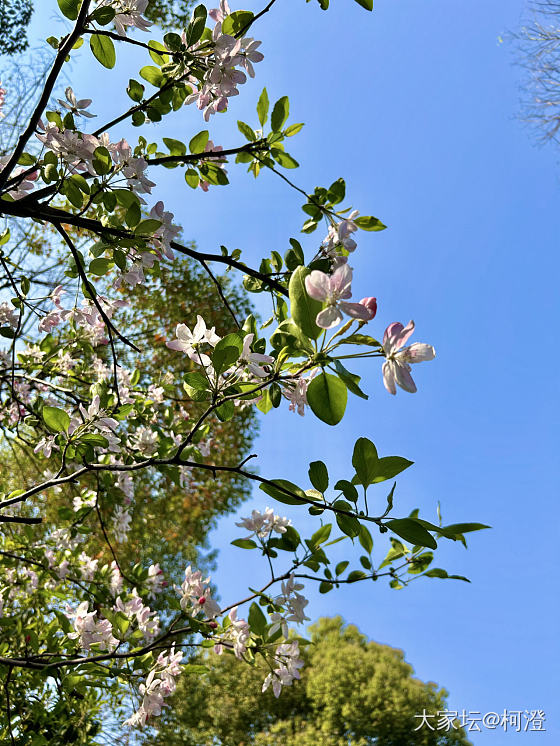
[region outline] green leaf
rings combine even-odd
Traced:
[[[90,263],[89,267],[89,271],[94,274],[98,276],[102,276],[106,274],[110,267],[111,263],[108,259],[104,258],[96,258]]]
[[[231,420],[235,414],[235,405],[233,401],[226,401],[216,408],[216,414],[221,422],[225,422]]]
[[[111,38],[104,35],[91,34],[90,39],[90,46],[93,53],[97,60],[106,68],[111,69],[115,66],[116,58],[115,46]]]
[[[143,66],[139,72],[140,76],[150,83],[156,87],[161,87],[165,81],[165,77],[159,68],[152,66]]]
[[[129,84],[127,88],[127,94],[133,101],[138,102],[142,100],[144,93],[145,87],[140,83],[134,79],[130,79]]]
[[[232,540],[231,544],[240,548],[245,549],[252,549],[257,548],[256,542],[250,539],[237,539],[233,541]]]
[[[371,554],[373,547],[373,540],[370,532],[365,525],[361,524],[359,529],[358,538],[361,545],[368,554]]]
[[[281,503],[292,505],[300,505],[304,502],[308,502],[309,500],[302,489],[288,480],[280,479],[276,479],[269,483],[261,483],[259,487],[261,490]]]
[[[392,478],[411,466],[414,462],[408,460],[404,458],[395,456],[381,458],[377,461],[375,469],[375,475],[371,483],[378,483]]]
[[[98,175],[105,175],[110,172],[112,165],[112,161],[111,156],[107,148],[100,146],[95,149],[93,155],[92,163],[95,170]]]
[[[200,182],[200,178],[198,172],[194,169],[190,168],[185,171],[185,181],[191,188],[196,189]]]
[[[307,268],[299,265],[294,271],[290,280],[289,287],[289,296],[291,307],[292,318],[306,336],[312,339],[317,339],[323,331],[316,323],[316,318],[318,314],[322,309],[322,303],[311,298],[308,294],[305,287],[305,278],[312,272]]]
[[[282,166],[290,169],[299,167],[299,163],[289,154],[281,150],[276,148],[272,148],[271,153],[275,160]]]
[[[212,363],[217,376],[232,365],[237,362],[241,354],[243,346],[243,342],[238,334],[229,334],[218,342],[215,347],[212,356]]]
[[[254,16],[252,12],[243,10],[239,10],[232,13],[226,17],[222,23],[222,33],[234,36],[244,30],[251,22]]]
[[[491,526],[479,523],[459,523],[455,524],[451,524],[442,528],[448,533],[452,533],[457,535],[480,530],[486,529],[490,529]]]
[[[434,549],[437,548],[437,543],[430,533],[419,523],[415,520],[410,518],[394,519],[386,522],[386,526],[399,536],[415,545],[426,547]]]
[[[335,568],[335,572],[336,576],[338,576],[343,573],[346,569],[348,567],[349,563],[348,561],[342,561],[337,564]]]
[[[151,235],[160,228],[162,224],[160,220],[152,219],[149,218],[141,221],[136,227],[134,231],[136,235]]]
[[[329,482],[328,471],[326,465],[321,461],[315,461],[310,463],[308,472],[310,480],[314,488],[323,493],[327,490]]]
[[[189,150],[191,154],[199,153],[203,153],[206,145],[209,139],[209,130],[203,130],[197,134],[190,140],[189,145]]]
[[[64,16],[70,20],[74,21],[78,18],[79,8],[81,4],[81,0],[58,0],[58,5],[60,9]]]
[[[351,501],[355,503],[359,498],[358,492],[356,488],[352,483],[347,480],[339,480],[335,485],[335,489],[342,491],[346,499]]]
[[[164,137],[163,141],[169,150],[171,155],[178,156],[185,156],[187,148],[185,144],[181,141],[172,138],[168,138]]]
[[[380,220],[372,216],[361,216],[354,219],[355,224],[361,229],[368,231],[380,231],[386,229],[387,226],[383,224]],[[358,2],[360,0],[355,0]]]
[[[289,115],[289,100],[287,96],[283,96],[274,105],[271,117],[271,127],[273,132],[280,132]]]
[[[242,121],[238,120],[237,125],[239,130],[244,136],[248,141],[252,141],[256,140],[256,135],[253,129],[249,125]]]
[[[331,532],[332,526],[331,524],[327,524],[320,527],[312,536],[309,543],[310,543],[312,547],[317,547],[321,544],[328,540]]]
[[[358,483],[366,487],[373,483],[377,464],[379,460],[375,445],[368,438],[359,438],[355,444],[352,459],[352,463],[356,471]]]
[[[267,620],[261,609],[257,603],[253,602],[251,605],[248,616],[248,620],[251,630],[258,635],[263,635],[267,626]]]
[[[186,44],[188,47],[194,44],[200,40],[204,32],[207,18],[207,11],[204,5],[198,5],[194,10],[192,19],[186,30]]]
[[[307,391],[307,397],[308,403],[311,409],[318,418],[330,425],[336,425],[343,418],[347,402],[347,389],[340,379],[330,374],[323,372],[310,381]]]
[[[59,408],[50,406],[44,406],[42,412],[42,416],[45,423],[49,429],[55,432],[60,432],[67,431],[70,421],[70,416],[63,410]]]
[[[292,136],[296,134],[303,128],[304,124],[302,123],[296,123],[287,127],[285,131],[284,130],[284,134],[288,137]]]
[[[351,344],[372,346],[376,347],[380,347],[381,343],[377,340],[370,336],[361,334],[353,334],[346,337],[342,338],[339,343],[346,343]]]
[[[350,373],[340,362],[341,361],[335,359],[334,365],[338,375],[345,384],[349,391],[355,395],[363,399],[368,400],[368,395],[363,392],[359,387],[359,383],[361,379],[358,375]]]
[[[347,580],[350,583],[356,582],[364,579],[368,576],[363,571],[359,571],[355,570],[357,571],[353,571],[348,575]]]
[[[268,118],[269,104],[269,100],[266,88],[264,88],[259,98],[257,105],[257,112],[259,121],[263,128]]]
[[[369,11],[373,11],[373,0],[355,0],[360,6]]]

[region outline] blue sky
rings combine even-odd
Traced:
[[[358,584],[324,596],[311,592],[310,616],[341,614],[371,638],[404,649],[418,676],[449,688],[451,709],[471,711],[545,709],[547,733],[517,734],[492,731],[471,734],[473,744],[558,743],[558,550],[558,481],[554,463],[558,444],[557,351],[552,330],[558,272],[557,246],[560,229],[558,155],[552,148],[536,148],[518,117],[520,72],[511,46],[498,38],[521,23],[524,1],[377,0],[373,15],[348,0],[335,0],[327,14],[301,0],[282,0],[257,26],[265,58],[226,115],[213,118],[209,128],[214,141],[231,148],[242,141],[234,122],[239,118],[256,125],[255,103],[264,84],[273,100],[287,93],[291,103],[291,121],[307,123],[289,149],[302,167],[289,175],[306,190],[345,177],[349,202],[363,213],[376,215],[390,227],[381,234],[359,234],[359,248],[352,258],[355,297],[377,295],[379,310],[371,331],[377,337],[389,322],[416,320],[416,340],[434,344],[437,360],[415,367],[418,394],[390,396],[383,389],[378,361],[353,366],[370,396],[368,403],[351,396],[344,422],[336,428],[281,410],[265,418],[257,447],[262,475],[286,477],[307,487],[307,463],[321,457],[335,478],[349,477],[353,442],[361,435],[374,440],[381,455],[403,455],[416,464],[398,479],[396,507],[401,516],[418,506],[432,520],[439,499],[447,522],[474,520],[493,525],[493,530],[472,535],[467,553],[460,545],[442,545],[436,565],[471,578],[472,585],[427,579],[397,593],[380,584]],[[201,248],[215,252],[221,244],[242,248],[246,262],[274,249],[285,251],[302,224],[301,198],[270,173],[255,180],[231,164],[229,170],[232,187],[193,193],[175,172],[166,173],[158,194]],[[227,517],[211,537],[221,551],[215,580],[228,603],[246,589],[242,581],[255,562],[252,556],[228,545],[240,532]],[[102,118],[120,112],[118,86],[108,96],[110,77],[85,53],[75,67],[74,87],[79,97],[90,96]],[[153,134],[187,139],[206,126],[198,111],[189,106]],[[118,80],[126,81],[145,60],[127,52],[119,55]],[[57,3],[47,0],[35,16],[34,34],[44,33]],[[309,257],[315,250],[316,235],[300,237]],[[311,524],[294,512],[294,522],[303,530]],[[257,493],[254,505],[262,507],[269,503]]]

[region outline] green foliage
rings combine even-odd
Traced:
[[[340,617],[321,619],[311,627],[311,643],[304,651],[305,664],[300,681],[285,689],[278,700],[269,691],[261,695],[263,672],[260,666],[248,666],[231,656],[201,655],[193,660],[207,664],[208,672],[202,679],[186,676],[181,679],[170,708],[165,709],[155,733],[147,738],[147,744],[155,746],[164,743],[169,746],[349,746],[467,746],[469,742],[462,729],[446,731],[415,730],[420,722],[414,716],[426,712],[434,713],[447,709],[447,692],[433,683],[425,683],[413,677],[413,670],[399,650],[370,641],[354,626],[344,624]]]

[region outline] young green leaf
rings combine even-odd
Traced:
[[[336,425],[343,418],[347,402],[347,389],[340,379],[324,372],[312,379],[308,387],[307,396],[308,403],[311,409],[318,418],[330,425]]]
[[[257,105],[257,112],[259,121],[263,128],[268,118],[269,104],[269,100],[266,88],[264,88],[259,98]]]
[[[50,406],[44,406],[42,412],[42,416],[45,423],[49,429],[55,432],[60,432],[67,431],[70,421],[69,415],[63,410],[59,408]]]
[[[106,36],[93,33],[90,38],[90,47],[97,60],[105,67],[109,69],[113,68],[115,66],[116,58],[115,46],[111,38]]]
[[[298,266],[294,271],[290,280],[289,287],[289,295],[291,307],[292,318],[306,336],[312,339],[317,339],[323,331],[316,323],[316,318],[318,314],[322,309],[322,303],[311,298],[308,294],[305,285],[305,277],[310,274],[310,270],[302,266]]]
[[[415,545],[436,549],[438,545],[432,536],[420,523],[413,519],[407,518],[402,519],[394,519],[384,524],[399,536]]]
[[[359,483],[366,487],[370,485],[374,480],[377,464],[379,460],[375,445],[368,438],[359,438],[355,444],[352,459],[352,463],[356,471]]]
[[[319,492],[324,493],[328,487],[329,481],[327,466],[321,461],[315,461],[310,463],[308,472],[311,483]]]
[[[287,96],[283,96],[274,105],[271,117],[271,127],[274,132],[280,132],[289,115],[289,100]]]

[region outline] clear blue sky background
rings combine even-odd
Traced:
[[[311,591],[310,616],[341,614],[373,639],[404,649],[418,676],[447,686],[452,709],[483,712],[543,708],[547,714],[547,733],[517,734],[494,731],[470,734],[475,745],[559,743],[558,704],[558,482],[555,461],[558,445],[557,353],[555,328],[560,222],[557,150],[535,147],[517,116],[520,74],[511,45],[499,43],[499,35],[519,27],[525,7],[524,0],[378,0],[372,15],[348,0],[335,0],[327,14],[301,0],[282,0],[257,26],[266,58],[227,115],[213,118],[210,127],[212,139],[228,148],[242,142],[234,123],[239,117],[257,126],[254,108],[263,84],[273,99],[289,94],[293,121],[307,122],[303,132],[289,144],[302,168],[289,174],[307,190],[345,176],[350,203],[363,213],[379,216],[390,228],[381,234],[359,234],[359,249],[353,256],[355,296],[376,295],[380,311],[371,326],[376,337],[391,321],[417,321],[416,340],[435,344],[438,359],[414,368],[419,392],[391,397],[383,390],[378,362],[354,366],[371,398],[367,402],[351,397],[346,417],[337,429],[290,413],[285,408],[266,417],[258,443],[260,473],[273,477],[284,476],[305,486],[308,461],[323,458],[335,478],[349,477],[352,446],[358,435],[372,438],[382,455],[404,455],[417,463],[397,480],[397,511],[403,516],[416,506],[431,520],[441,499],[445,521],[479,520],[494,528],[471,537],[468,553],[459,545],[441,545],[437,565],[470,577],[472,584],[427,579],[397,593],[380,584],[358,584],[322,597]],[[302,223],[301,198],[270,173],[255,181],[231,164],[231,188],[192,193],[176,171],[167,174],[158,194],[201,248],[215,252],[221,243],[243,249],[246,261],[274,249],[284,251]],[[145,60],[142,55],[120,53],[120,90],[86,52],[76,66],[75,93],[95,99],[93,108],[105,118],[120,112],[125,82]],[[211,537],[221,551],[215,578],[224,600],[232,601],[247,588],[243,580],[255,564],[253,556],[228,546],[241,533],[227,517]],[[205,126],[199,113],[190,106],[153,133],[187,139]],[[52,22],[55,0],[47,0],[35,16],[34,34],[58,33]],[[315,236],[301,238],[310,257],[316,247]],[[310,523],[294,512],[294,520],[303,531]],[[263,508],[269,502],[256,494],[254,504]]]

